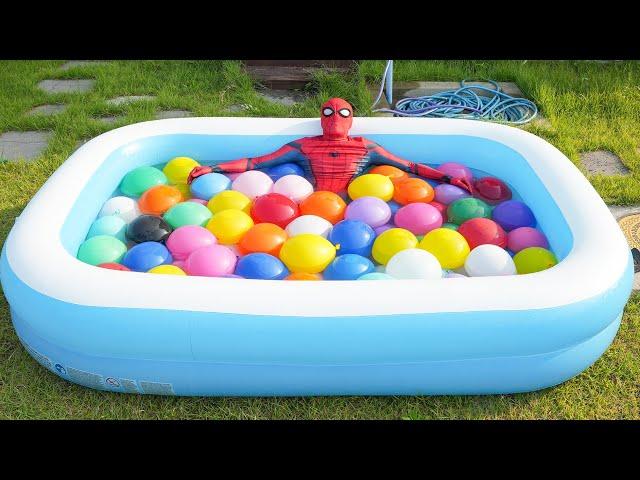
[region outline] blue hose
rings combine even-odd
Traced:
[[[515,97],[504,93],[496,81],[488,80],[496,88],[490,88],[480,85],[467,85],[464,79],[459,89],[441,92],[428,96],[405,98],[397,102],[395,109],[380,108],[372,111],[377,112],[385,112],[392,113],[396,116],[417,117],[458,118],[491,121],[510,124],[524,124],[529,122],[537,116],[538,111],[536,105],[528,99]]]

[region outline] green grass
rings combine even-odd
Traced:
[[[159,109],[188,109],[200,116],[233,115],[274,116],[317,116],[318,106],[329,96],[342,96],[353,102],[359,115],[368,115],[371,100],[365,83],[378,80],[385,62],[365,61],[349,76],[321,73],[310,88],[310,98],[302,104],[290,107],[272,104],[259,97],[238,62],[168,61],[129,62],[117,61],[60,71],[61,61],[1,61],[0,66],[0,133],[12,130],[52,130],[53,138],[42,157],[30,164],[0,162],[0,239],[3,243],[14,219],[52,172],[75,150],[77,143],[124,124],[150,120]],[[12,328],[6,299],[0,296],[0,418],[244,418],[349,419],[355,418],[416,419],[445,418],[640,418],[640,294],[635,294],[627,305],[620,332],[605,355],[579,376],[559,386],[536,393],[481,397],[379,397],[239,399],[217,398],[182,398],[120,395],[95,391],[67,383],[38,365],[22,348]],[[640,62],[617,62],[605,65],[593,62],[450,61],[410,62],[395,62],[395,80],[449,80],[490,78],[502,81],[515,81],[529,98],[535,101],[549,124],[536,123],[525,128],[551,142],[579,166],[579,152],[600,149],[609,150],[620,156],[631,171],[630,177],[590,178],[594,186],[608,203],[628,204],[640,202]],[[46,78],[95,78],[96,86],[90,93],[46,95],[35,84]],[[43,103],[65,103],[70,106],[64,113],[51,117],[25,117],[25,112]],[[117,107],[108,106],[104,100],[121,95],[155,95],[155,100]],[[114,114],[124,116],[118,124],[103,125],[94,118]],[[242,113],[230,114],[224,109],[233,103],[246,106]]]

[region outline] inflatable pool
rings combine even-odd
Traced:
[[[632,283],[632,260],[627,243],[606,206],[577,168],[560,151],[536,136],[511,127],[468,120],[394,118],[355,118],[352,135],[364,135],[406,159],[435,165],[454,160],[475,169],[502,177],[532,209],[559,262],[555,267],[534,274],[497,277],[454,278],[435,282],[425,280],[292,282],[145,274],[102,269],[80,262],[75,256],[101,206],[116,190],[125,173],[138,166],[156,165],[178,155],[215,161],[267,153],[296,138],[320,133],[318,119],[189,118],[146,122],[116,129],[97,137],[76,151],[48,180],[17,219],[2,249],[1,277],[17,335],[33,358],[62,378],[88,387],[117,392],[177,395],[391,395],[492,394],[530,391],[556,385],[580,373],[601,356],[616,335]]]

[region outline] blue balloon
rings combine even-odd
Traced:
[[[152,268],[164,264],[170,264],[173,260],[169,251],[162,243],[150,241],[137,244],[130,249],[125,255],[121,263],[133,271],[146,272]]]
[[[369,273],[363,275],[358,278],[358,280],[392,280],[395,278],[383,272],[374,272],[376,271]]]
[[[388,202],[387,203],[390,208],[392,215],[389,221],[390,222],[394,221],[393,220],[393,218],[398,209],[402,207],[400,204],[392,200]]]
[[[374,272],[375,266],[369,259],[357,254],[345,254],[335,258],[323,272],[323,278],[326,280],[355,280],[366,274]]]
[[[372,227],[362,221],[356,220],[343,220],[335,224],[328,237],[328,240],[335,245],[340,245],[336,253],[339,257],[346,254],[355,254],[367,257],[371,255],[372,246],[376,236]]]
[[[125,243],[126,243],[126,235],[127,223],[120,216],[114,215],[105,215],[94,221],[90,228],[86,238],[88,239],[98,235],[106,235],[115,237]]]
[[[284,163],[269,168],[265,171],[271,178],[275,182],[280,178],[287,175],[297,175],[305,177],[305,173],[304,169],[295,163]]]
[[[289,272],[283,263],[277,258],[266,253],[251,253],[239,259],[236,266],[235,274],[248,279],[276,280],[280,280],[289,275]]]
[[[192,195],[196,198],[204,200],[208,200],[218,193],[225,190],[229,189],[231,185],[231,180],[223,174],[217,173],[209,173],[196,178],[191,184],[190,188]]]

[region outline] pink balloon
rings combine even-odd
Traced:
[[[544,234],[535,228],[529,227],[520,227],[510,231],[507,235],[507,248],[513,252],[516,253],[528,247],[536,247],[549,248],[548,240]]]
[[[195,250],[199,248],[216,244],[218,239],[207,229],[197,225],[185,225],[176,229],[170,234],[165,243],[171,254],[174,260],[184,260]]]
[[[471,170],[467,167],[459,163],[453,162],[445,162],[436,169],[454,178],[464,178],[472,183],[473,177]]]
[[[257,170],[252,170],[241,173],[232,183],[232,190],[238,191],[244,194],[252,200],[259,196],[269,194],[273,187],[273,180],[264,172]]]
[[[432,230],[441,227],[443,222],[442,216],[436,207],[425,203],[411,203],[400,208],[396,213],[394,217],[394,222],[396,226],[410,231],[416,235],[423,235]]]
[[[208,201],[206,200],[196,198],[192,198],[187,201],[198,203],[199,203],[206,206],[208,203]]]
[[[191,253],[188,257],[185,263],[186,272],[191,275],[215,277],[230,274],[232,274],[236,266],[237,258],[233,251],[224,246],[216,244],[199,248]]]
[[[437,209],[440,213],[444,224],[447,220],[447,205],[445,205],[439,202],[434,200],[435,201],[429,202],[429,205],[431,205]]]
[[[172,264],[184,270],[184,268],[185,262],[182,260],[174,260]]]

